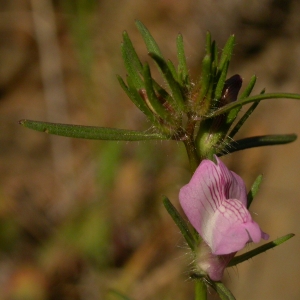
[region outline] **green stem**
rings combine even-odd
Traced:
[[[192,174],[193,174],[199,165],[200,161],[198,154],[197,154],[194,142],[190,137],[189,139],[185,140],[184,143],[188,156],[191,170]]]
[[[195,280],[195,300],[206,300],[207,298],[207,287],[204,281],[202,280]]]

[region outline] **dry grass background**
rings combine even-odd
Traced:
[[[127,1],[105,0],[93,1],[1,0],[0,39],[0,106],[1,110],[0,153],[0,299],[118,299],[117,295],[107,294],[108,288],[115,288],[136,300],[169,299],[193,299],[193,284],[188,278],[188,261],[187,249],[177,229],[161,205],[161,194],[165,194],[178,206],[177,191],[188,179],[187,161],[182,146],[169,142],[118,143],[77,140],[49,136],[22,128],[16,123],[21,118],[146,130],[149,126],[142,115],[127,98],[118,85],[115,74],[125,74],[120,55],[121,33],[127,30],[143,60],[148,60],[145,47],[134,25],[134,20],[139,19],[148,27],[168,59],[175,60],[175,40],[178,32],[183,33],[190,70],[195,80],[198,78],[203,51],[205,34],[208,29],[221,48],[230,34],[235,33],[237,43],[229,75],[240,73],[246,83],[254,73],[258,76],[256,94],[263,88],[270,92],[282,91],[300,93],[300,3],[295,0],[228,1],[190,0]],[[300,194],[299,181],[300,177],[299,140],[291,145],[253,149],[230,155],[223,160],[246,180],[248,188],[259,173],[263,173],[265,178],[261,190],[252,207],[254,218],[273,239],[291,232],[297,234],[294,239],[281,246],[226,272],[225,281],[238,299],[300,299],[300,247],[299,236]],[[275,100],[260,104],[240,136],[279,133],[300,133],[300,103],[292,100]],[[210,299],[217,299],[213,292]]]

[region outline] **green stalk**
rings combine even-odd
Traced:
[[[204,281],[202,280],[195,280],[195,300],[206,300],[207,298],[207,287]]]

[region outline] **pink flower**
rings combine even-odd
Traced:
[[[251,216],[247,208],[247,197],[246,188],[242,178],[230,170],[215,156],[217,164],[209,160],[203,160],[195,172],[188,184],[181,188],[179,195],[180,203],[184,211],[190,222],[200,235],[205,243],[210,247],[210,256],[206,250],[204,256],[208,258],[206,262],[201,259],[202,264],[206,265],[205,269],[212,280],[220,280],[226,266],[235,253],[245,247],[246,243],[253,242],[257,243],[262,239],[268,239],[268,235],[262,231],[257,223],[253,221]]]

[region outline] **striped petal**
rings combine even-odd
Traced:
[[[210,248],[213,254],[220,255],[227,254],[241,250],[249,241],[259,242],[261,238],[268,238],[268,236],[261,231],[257,223],[253,221],[249,212],[246,207],[247,201],[246,187],[241,177],[231,171],[216,157],[217,165],[209,160],[203,160],[195,172],[189,183],[181,188],[179,195],[180,203],[184,211],[190,222],[202,237]]]

